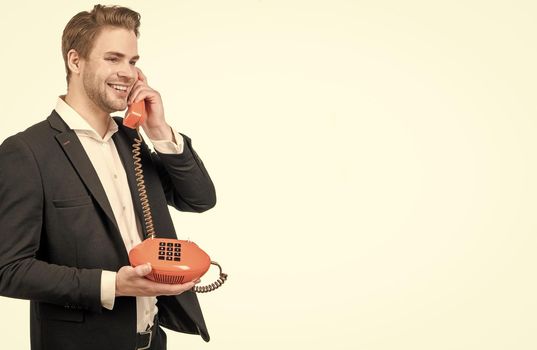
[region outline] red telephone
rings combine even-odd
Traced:
[[[156,238],[154,230],[150,208],[146,192],[141,164],[140,151],[142,139],[138,129],[141,124],[145,122],[147,115],[144,99],[129,106],[122,124],[137,131],[138,135],[133,146],[133,154],[138,192],[143,209],[144,221],[148,237],[141,243],[129,251],[129,261],[133,267],[150,262],[153,269],[147,278],[156,282],[172,284],[186,283],[201,278],[208,270],[211,264],[218,266],[220,273],[218,280],[210,285],[194,287],[192,291],[202,293],[212,291],[221,286],[227,278],[227,274],[223,273],[219,264],[211,260],[209,256],[193,242],[181,240]]]
[[[140,125],[144,123],[147,117],[147,114],[145,106],[145,100],[141,100],[141,101],[131,104],[128,109],[124,118],[123,123],[126,126],[132,129],[137,129]]]

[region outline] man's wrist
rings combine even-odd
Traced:
[[[172,130],[172,129],[167,123],[162,126],[151,128],[147,128],[146,133],[148,137],[152,140],[162,141],[170,141],[175,142],[174,137]]]

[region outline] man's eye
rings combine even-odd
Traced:
[[[106,58],[106,60],[113,62],[117,62],[118,60],[118,58]]]
[[[131,65],[135,66],[137,62],[135,61],[130,62]]]

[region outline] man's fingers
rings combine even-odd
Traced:
[[[152,269],[151,265],[148,263],[146,264],[138,265],[133,269],[136,275],[140,277],[143,277],[150,273]]]
[[[160,289],[160,294],[165,295],[177,295],[182,293],[193,288],[195,284],[194,282],[188,282],[183,284],[179,284],[161,285],[159,289]]]
[[[179,285],[173,285],[175,294],[179,294],[185,291],[189,290],[193,288],[195,284],[194,282],[189,282]]]
[[[137,81],[132,88],[129,96],[127,102],[129,105],[133,103],[135,100],[140,91],[140,89],[142,89],[146,86],[143,82],[139,81]]]
[[[142,72],[140,68],[136,67],[136,69],[138,73],[138,79],[147,84],[147,78]]]
[[[145,279],[145,280],[137,282],[140,287],[149,292],[150,290],[149,295],[153,296],[164,295],[177,295],[182,293],[194,287],[195,283],[193,282],[189,282],[182,284],[168,284],[160,283]]]

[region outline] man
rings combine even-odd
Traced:
[[[163,238],[176,238],[167,204],[184,211],[202,212],[215,206],[216,198],[213,184],[202,162],[193,149],[189,138],[173,130],[166,122],[160,95],[148,85],[146,77],[135,65],[138,59],[137,42],[140,14],[126,8],[96,5],[91,12],[81,12],[72,18],[63,32],[62,49],[67,73],[68,93],[58,98],[56,107],[47,119],[5,140],[0,149],[0,295],[31,300],[31,349],[166,349],[166,337],[159,324],[176,331],[201,335],[206,342],[209,337],[195,293],[190,290],[198,281],[175,285],[157,283],[144,278],[151,270],[151,265],[129,266],[128,251],[146,237],[146,232],[131,151],[136,132],[123,126],[120,118],[111,118],[110,113],[123,110],[131,103],[145,100],[148,118],[142,126],[157,152],[150,152],[146,145],[142,147],[141,156],[146,188],[157,236]]]

